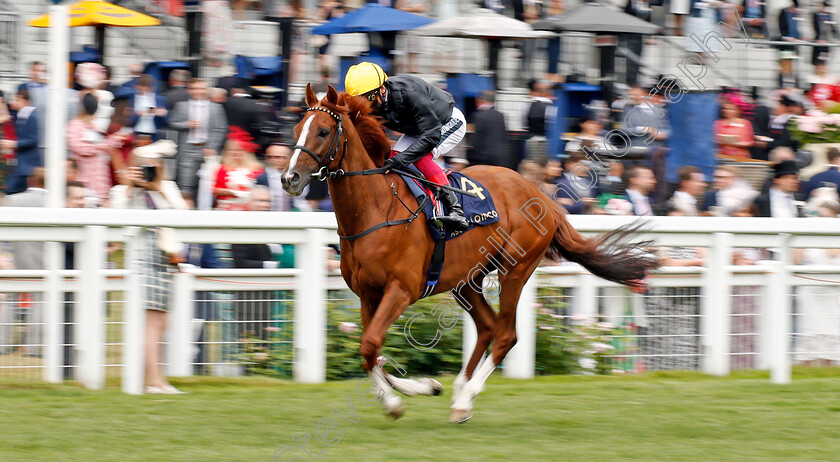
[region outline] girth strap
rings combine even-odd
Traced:
[[[433,293],[440,279],[444,259],[446,239],[442,238],[443,239],[436,240],[428,275],[426,286],[421,298],[425,298]]]

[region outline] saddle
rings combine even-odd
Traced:
[[[424,291],[421,298],[425,298],[433,293],[439,280],[444,259],[446,241],[453,239],[477,226],[487,225],[498,222],[500,218],[488,190],[475,180],[461,173],[445,170],[449,185],[459,190],[465,191],[471,194],[465,194],[455,191],[458,199],[461,204],[469,226],[467,230],[459,231],[443,227],[435,218],[448,212],[443,210],[441,204],[426,184],[410,177],[401,175],[423,210],[426,216],[431,233],[435,241],[435,245]],[[423,176],[413,165],[405,168],[416,176]]]
[[[423,211],[426,215],[428,224],[435,240],[445,239],[447,241],[455,238],[477,226],[489,225],[499,221],[499,216],[492,198],[488,190],[477,181],[461,173],[444,170],[451,187],[471,193],[470,195],[455,191],[457,197],[462,206],[466,218],[469,224],[468,230],[458,231],[450,229],[443,229],[435,219],[436,216],[445,214],[442,204],[436,200],[434,195],[425,184],[415,179],[405,176],[401,176],[406,183],[419,204],[424,204]],[[417,176],[422,177],[421,173],[413,166],[404,168]]]

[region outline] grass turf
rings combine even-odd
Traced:
[[[198,378],[173,381],[189,394],[176,396],[128,396],[119,392],[116,381],[103,391],[88,391],[73,385],[40,385],[0,382],[0,461],[270,461],[277,450],[287,444],[291,450],[275,460],[317,460],[296,447],[292,436],[309,434],[312,451],[324,461],[616,461],[620,460],[671,461],[793,461],[840,460],[840,369],[797,369],[791,385],[773,385],[762,372],[741,372],[727,378],[714,378],[694,373],[655,373],[638,376],[583,377],[579,376],[542,377],[524,382],[493,376],[477,401],[475,417],[464,425],[446,424],[452,378],[442,380],[447,388],[446,396],[406,398],[407,414],[395,423],[385,418],[379,404],[365,407],[353,393],[356,381],[309,385],[259,378],[225,379]],[[315,423],[330,416],[341,426],[341,440],[327,449],[315,440]],[[355,424],[329,412],[334,408],[350,413],[344,396],[350,394],[359,416]]]

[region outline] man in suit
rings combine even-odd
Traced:
[[[3,140],[0,145],[5,150],[16,150],[17,165],[7,180],[6,193],[10,195],[24,191],[27,186],[27,177],[33,168],[43,166],[43,155],[40,147],[42,143],[40,125],[40,119],[43,115],[31,102],[28,90],[20,89],[15,99],[13,106],[17,111],[17,118],[15,122],[15,130],[18,140]]]
[[[579,151],[570,152],[568,157],[564,159],[562,164],[563,172],[556,182],[558,186],[554,196],[569,214],[582,214],[587,213],[597,193],[597,174],[589,167],[583,163],[585,158],[583,153]]]
[[[759,0],[743,0],[741,7],[741,21],[746,31],[754,38],[758,38],[763,39],[768,37],[766,18],[766,2]]]
[[[798,193],[800,184],[798,176],[798,168],[796,162],[792,160],[787,160],[773,166],[774,172],[771,187],[755,199],[754,204],[757,210],[756,216],[786,218],[801,216],[800,206],[795,203],[800,199]]]
[[[830,1],[824,0],[819,9],[813,12],[814,40],[823,44],[837,41],[840,36],[836,22],[833,18],[832,14]],[[812,65],[816,66],[819,61],[827,61],[829,57],[829,47],[824,46],[812,47]]]
[[[650,168],[641,165],[637,165],[627,170],[627,177],[626,198],[633,206],[633,214],[637,216],[654,216],[653,207],[650,200],[650,195],[655,189],[657,182],[653,172]]]
[[[269,190],[271,198],[270,210],[275,211],[289,211],[293,210],[302,211],[312,211],[310,205],[304,198],[307,194],[306,188],[301,195],[294,197],[288,195],[282,187],[281,178],[283,173],[287,167],[291,156],[291,150],[287,146],[280,144],[273,144],[266,149],[265,156],[266,166],[265,171],[257,177],[256,184],[266,186]]]
[[[807,201],[810,197],[811,193],[818,188],[828,186],[832,186],[840,193],[840,150],[832,147],[827,152],[828,163],[825,170],[811,177],[804,189],[804,195]]]
[[[229,125],[237,126],[248,132],[257,144],[264,145],[260,140],[262,136],[261,130],[268,117],[266,108],[253,100],[251,94],[246,91],[242,85],[231,88],[230,96],[224,105],[225,112]]]
[[[774,139],[768,143],[768,150],[772,151],[779,147],[786,147],[795,152],[799,149],[799,142],[792,136],[791,127],[792,120],[798,115],[802,114],[804,107],[802,102],[795,96],[791,94],[784,94],[780,99],[779,105],[777,109],[778,115],[773,118],[770,123],[770,136]]]
[[[28,346],[25,352],[26,356],[40,357],[40,347],[34,345],[41,344],[41,325],[43,318],[40,293],[20,293],[19,307],[26,308],[27,318],[27,333],[23,343]],[[44,187],[44,170],[40,167],[34,167],[27,180],[28,188],[24,191],[5,198],[4,205],[11,207],[44,207],[46,203],[46,191]],[[44,269],[44,242],[35,242],[17,241],[12,244],[15,265],[16,269],[27,270]],[[9,343],[1,338],[8,338],[12,313],[6,308],[0,317],[1,329],[6,333],[0,333],[0,345]],[[29,303],[25,301],[27,296]]]
[[[137,79],[133,86],[134,90],[128,98],[128,106],[133,108],[133,115],[128,124],[134,128],[135,134],[139,137],[148,137],[154,142],[161,138],[161,131],[166,127],[166,118],[168,114],[166,98],[155,92],[155,80],[151,75],[145,74]]]
[[[187,89],[187,84],[191,79],[191,75],[189,71],[182,69],[175,69],[170,72],[168,81],[169,83],[169,89],[164,92],[163,95],[166,99],[167,103],[167,109],[172,110],[172,109],[176,103],[189,100],[189,95]]]
[[[794,41],[801,40],[802,38],[798,25],[798,17],[800,13],[798,9],[799,5],[799,0],[791,0],[791,4],[788,6],[780,10],[778,16],[778,24],[781,40],[786,41]],[[787,47],[787,49],[792,49],[792,47]]]
[[[679,169],[678,174],[679,181],[677,190],[673,194],[667,205],[670,209],[675,210],[685,216],[698,216],[697,197],[704,193],[707,185],[703,174],[696,166],[685,166]]]
[[[525,127],[531,136],[539,136],[546,137],[548,130],[547,122],[549,118],[548,112],[553,106],[553,97],[551,85],[546,82],[532,80],[529,84],[531,102],[527,111],[526,110]]]
[[[39,61],[34,61],[30,63],[30,80],[23,83],[18,86],[18,91],[27,89],[33,106],[40,109],[42,114],[46,113],[47,93],[47,69],[45,64]]]
[[[707,212],[715,216],[732,216],[752,204],[758,193],[744,181],[738,168],[732,165],[719,165],[714,172],[713,190],[706,193],[703,198],[702,211]]]
[[[496,95],[493,91],[485,90],[476,99],[477,110],[473,114],[473,122],[474,132],[472,136],[472,146],[466,154],[470,165],[481,165],[510,166],[511,161],[507,158],[508,154],[505,122],[503,114],[496,110],[494,104]]]
[[[209,100],[208,88],[206,83],[197,79],[192,79],[188,88],[190,99],[176,104],[171,114],[169,127],[179,132],[177,144],[178,145],[176,182],[180,190],[191,198],[196,198],[198,185],[198,172],[206,157],[216,156],[222,150],[227,134],[227,120],[222,106]]]
[[[799,56],[795,52],[788,50],[784,50],[780,52],[779,61],[779,73],[777,79],[777,87],[782,89],[797,90],[803,89],[803,86],[795,67],[793,61],[799,60]]]

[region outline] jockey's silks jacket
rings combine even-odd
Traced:
[[[388,79],[384,84],[387,90],[386,99],[376,114],[384,117],[386,128],[418,138],[415,142],[395,158],[402,167],[413,163],[432,151],[441,140],[441,127],[451,119],[454,100],[451,94],[429,84],[420,78],[410,75],[398,75]]]

